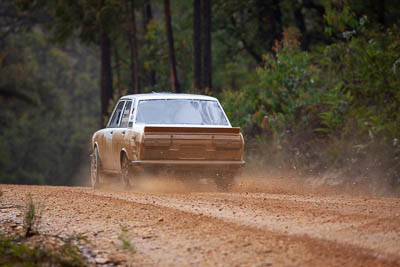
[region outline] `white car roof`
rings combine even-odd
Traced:
[[[154,92],[154,93],[141,94],[137,94],[127,95],[120,98],[123,99],[134,99],[141,100],[160,99],[189,99],[210,100],[218,100],[214,97],[202,95],[190,94],[164,93],[158,93]]]

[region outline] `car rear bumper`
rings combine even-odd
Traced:
[[[145,160],[141,161],[131,161],[131,165],[135,167],[150,167],[175,168],[179,169],[192,168],[200,168],[202,169],[207,168],[207,170],[237,170],[241,168],[245,165],[245,161],[214,161],[192,160]]]

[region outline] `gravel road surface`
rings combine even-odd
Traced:
[[[264,187],[237,186],[230,192],[222,193],[211,187],[187,188],[168,181],[162,181],[126,191],[117,188],[96,190],[86,187],[62,187],[38,186],[0,185],[3,194],[0,198],[0,225],[10,224],[21,225],[23,220],[23,207],[29,194],[40,211],[40,223],[38,229],[41,234],[64,237],[81,235],[87,237],[88,241],[85,246],[85,253],[88,257],[88,263],[96,264],[142,266],[299,266],[400,266],[400,198],[378,198],[322,193],[309,193],[292,186],[279,185],[275,182],[265,182]],[[134,250],[123,247],[121,239],[130,241]]]

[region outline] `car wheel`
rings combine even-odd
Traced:
[[[91,184],[94,189],[100,188],[101,184],[100,178],[101,174],[100,163],[99,159],[98,150],[96,146],[93,153],[93,154],[91,158]]]
[[[222,175],[218,175],[215,179],[215,182],[217,186],[218,190],[223,191],[227,191],[231,188],[234,183],[234,174],[230,173],[226,173]]]
[[[121,181],[124,188],[128,189],[131,187],[130,178],[131,175],[130,170],[129,161],[126,155],[125,154],[122,156],[121,163]]]

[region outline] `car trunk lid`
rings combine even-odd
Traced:
[[[240,128],[204,127],[164,127],[146,126],[144,130],[143,147],[142,145],[141,158],[144,160],[241,160],[243,145],[243,139],[240,133]]]

